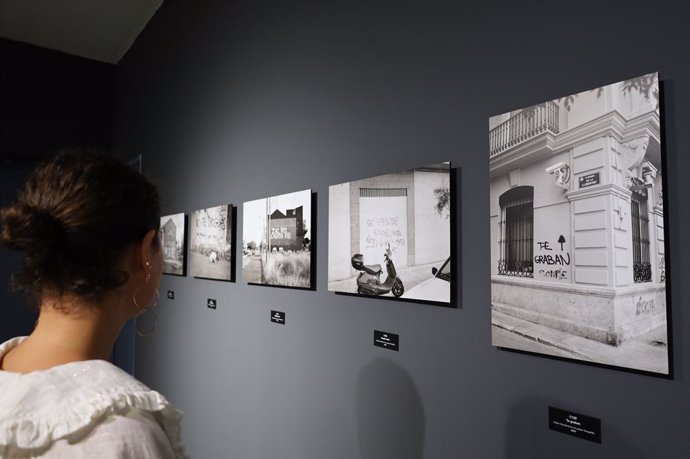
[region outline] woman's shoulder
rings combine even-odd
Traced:
[[[0,371],[0,447],[11,445],[26,449],[43,448],[78,432],[89,432],[110,416],[125,415],[133,410],[152,415],[165,433],[178,456],[183,454],[180,433],[181,412],[174,408],[163,395],[151,389],[111,363],[101,360],[90,360],[59,365],[50,369],[21,374]]]
[[[176,459],[184,456],[182,452],[175,451],[165,433],[153,415],[141,410],[133,409],[124,414],[107,416],[91,429],[76,432],[65,437],[53,441],[41,447],[20,448],[15,445],[11,445],[4,449],[0,445],[0,457],[11,459],[16,459],[28,457],[40,457],[45,459],[62,458],[83,459],[92,458],[131,458]]]
[[[84,438],[64,438],[56,442],[44,456],[47,459],[54,457],[89,458],[135,458],[172,459],[183,457],[183,452],[174,450],[167,436],[153,415],[145,411],[134,409],[125,414],[109,416],[99,424]]]

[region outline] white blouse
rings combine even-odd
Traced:
[[[186,458],[180,434],[181,412],[177,410],[159,393],[152,390],[119,368],[104,360],[90,360],[59,365],[48,369],[22,374],[0,370],[0,457],[8,459],[23,458],[97,458],[101,459]],[[10,350],[23,341],[26,337],[19,337],[0,344],[0,360]]]

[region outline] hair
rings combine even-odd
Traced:
[[[19,193],[17,201],[0,211],[1,242],[5,247],[25,253],[21,271],[13,276],[13,288],[26,292],[31,298],[38,299],[47,292],[58,295],[71,294],[97,300],[105,294],[127,282],[128,274],[117,267],[125,248],[142,240],[148,231],[156,229],[156,242],[160,221],[159,197],[155,186],[142,175],[119,160],[91,151],[70,150],[61,152],[36,167]]]

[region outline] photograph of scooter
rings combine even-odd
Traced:
[[[329,186],[329,255],[328,288],[335,292],[433,302],[450,303],[451,292],[450,233],[451,212],[450,163],[446,162],[396,173]]]
[[[367,295],[383,295],[391,292],[396,297],[401,297],[404,292],[404,286],[402,280],[397,275],[394,264],[391,258],[392,253],[389,245],[386,249],[384,257],[387,273],[387,277],[382,284],[381,277],[382,269],[380,264],[372,265],[364,265],[364,258],[362,254],[355,254],[351,261],[352,267],[360,272],[357,278],[357,293]]]

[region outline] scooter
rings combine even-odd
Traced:
[[[397,275],[393,262],[391,258],[392,253],[389,244],[384,254],[384,259],[387,271],[387,277],[382,284],[380,278],[382,272],[382,268],[380,264],[372,265],[364,265],[363,254],[354,254],[351,260],[352,267],[361,272],[357,278],[357,294],[377,296],[382,295],[392,292],[395,297],[400,297],[404,292],[404,287],[401,279]]]

